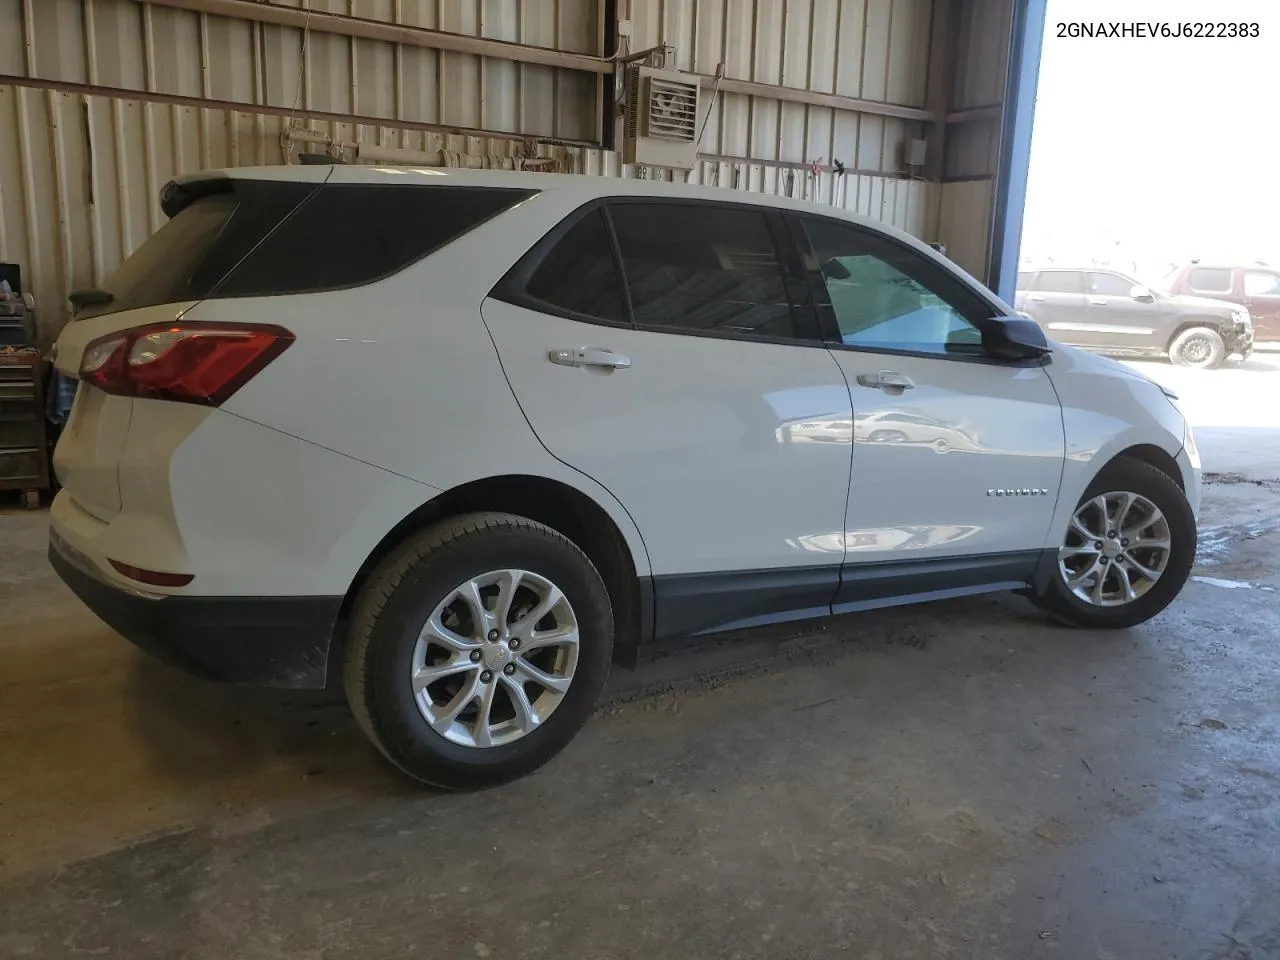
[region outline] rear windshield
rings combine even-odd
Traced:
[[[321,292],[370,284],[402,270],[530,195],[531,191],[491,188],[348,184],[330,185],[227,179],[183,208],[128,259],[104,285],[112,301],[81,311],[81,316],[98,315],[174,302]]]

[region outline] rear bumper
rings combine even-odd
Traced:
[[[77,558],[73,549],[54,536],[49,547],[49,562],[65,583],[103,621],[135,645],[159,659],[195,675],[212,680],[272,687],[319,689],[325,687],[331,643],[342,597],[216,597],[154,596],[108,584],[92,573],[88,562]]]

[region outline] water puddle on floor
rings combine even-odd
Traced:
[[[1255,540],[1280,528],[1280,524],[1275,521],[1263,521],[1243,525],[1233,524],[1207,526],[1199,528],[1196,561],[1197,566],[1214,566],[1227,559],[1233,544],[1247,540]]]
[[[1254,589],[1255,585],[1245,582],[1197,575],[1190,578],[1195,582],[1201,583],[1226,589]]]

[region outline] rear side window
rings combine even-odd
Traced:
[[[109,313],[192,300],[319,292],[371,283],[399,271],[530,195],[529,191],[482,188],[363,185],[326,185],[230,179],[217,183],[179,212],[131,256],[103,286],[113,299],[81,315]]]
[[[610,237],[603,209],[599,208],[585,215],[552,247],[530,278],[525,289],[527,294],[540,302],[572,314],[619,323],[626,323],[626,315]]]
[[[619,246],[635,323],[639,326],[689,332],[747,335],[784,339],[804,339],[793,318],[782,269],[767,216],[763,211],[713,205],[641,202],[611,204],[609,214]]]
[[[1077,271],[1064,271],[1055,270],[1040,272],[1037,283],[1036,289],[1043,292],[1068,293],[1083,293],[1084,287],[1084,273]]]
[[[1031,272],[1020,272],[1017,274],[1016,289],[1021,290],[1032,290],[1035,279],[1035,274]]]
[[[306,293],[354,287],[372,283],[402,270],[528,196],[531,191],[487,188],[341,184],[324,186],[279,227],[253,253],[214,293],[219,297],[240,297]]]
[[[1280,296],[1280,275],[1266,272],[1251,272],[1244,273],[1244,293],[1249,296]]]
[[[1188,284],[1191,289],[1202,292],[1223,293],[1231,292],[1231,270],[1224,268],[1192,268],[1188,274]]]

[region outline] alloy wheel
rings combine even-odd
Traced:
[[[1066,585],[1077,598],[1093,606],[1112,607],[1128,604],[1145,595],[1156,583],[1168,565],[1171,554],[1171,536],[1168,521],[1158,507],[1149,499],[1133,492],[1122,491],[1102,494],[1083,503],[1073,515],[1064,545],[1059,549],[1059,569]]]
[[[560,589],[547,578],[525,570],[509,569],[489,572],[469,579],[452,590],[432,612],[417,638],[411,661],[411,683],[418,710],[434,730],[449,741],[465,746],[484,748],[512,743],[539,728],[561,703],[572,682],[578,659],[579,631],[573,608]]]
[[[1195,337],[1185,342],[1181,351],[1182,357],[1189,365],[1197,365],[1205,363],[1212,357],[1213,349],[1208,339],[1201,337]]]

